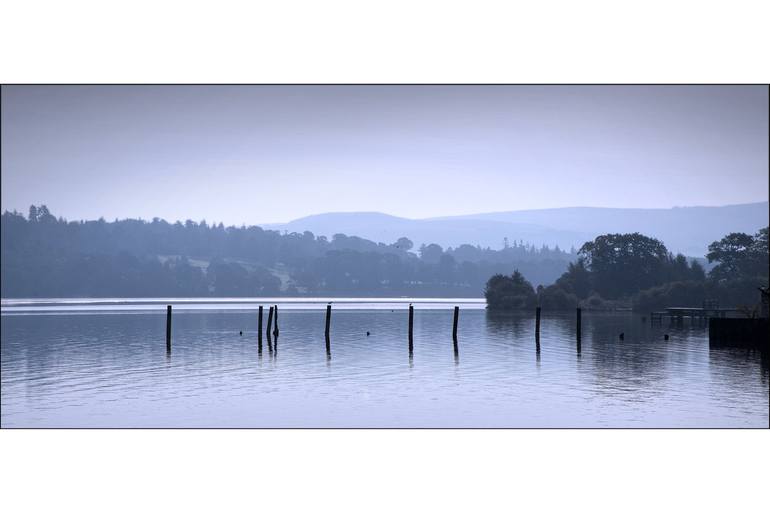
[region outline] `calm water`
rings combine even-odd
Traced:
[[[582,343],[578,355],[573,314],[543,314],[540,354],[535,351],[534,315],[492,315],[480,303],[466,300],[415,300],[414,355],[408,358],[407,301],[333,300],[331,358],[327,358],[323,332],[326,299],[315,302],[282,299],[263,302],[280,305],[278,351],[256,351],[256,304],[233,299],[216,302],[174,300],[173,352],[167,357],[165,345],[165,301],[93,302],[46,300],[32,302],[2,301],[1,427],[768,427],[768,366],[758,353],[741,350],[709,350],[706,328],[698,326],[651,326],[637,315],[584,313]],[[454,355],[451,338],[453,305],[460,304],[459,355]]]

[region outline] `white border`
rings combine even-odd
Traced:
[[[0,26],[0,82],[176,83],[180,82],[253,83],[303,82],[610,83],[768,83],[767,1],[551,1],[529,2],[387,1],[264,2],[130,1],[4,1]],[[1,430],[0,435],[0,501],[5,511],[471,511],[749,511],[766,502],[764,470],[770,454],[767,431],[663,431],[659,430],[523,431],[287,431]]]
[[[645,1],[589,0],[496,1],[416,0],[239,1],[221,0],[217,2],[144,0],[109,2],[98,0],[20,0],[3,2],[0,30],[0,82],[269,82],[454,82],[601,83],[612,82],[768,82],[768,3],[760,0],[734,0],[728,3],[709,0],[649,0]]]
[[[332,511],[336,512],[461,511],[545,511],[632,512],[669,511],[751,511],[766,500],[767,431],[563,430],[486,430],[466,431],[407,430],[385,431],[329,430],[320,431],[242,430],[134,430],[10,431],[3,431],[3,457],[0,473],[5,511]]]

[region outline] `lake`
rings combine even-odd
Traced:
[[[583,312],[581,341],[578,353],[574,314],[543,311],[539,353],[536,349],[534,313],[496,314],[486,311],[484,300],[468,299],[206,299],[2,300],[1,427],[308,427],[537,427],[768,427],[770,374],[767,359],[754,350],[709,349],[707,328],[701,325],[654,326],[637,314]],[[278,304],[280,333],[276,350],[257,351],[257,305]],[[165,304],[173,303],[172,352],[165,353]],[[327,357],[324,335],[326,301],[332,300],[331,355]],[[408,303],[414,303],[414,356],[408,356]],[[458,353],[454,354],[452,340],[452,307],[460,306]]]

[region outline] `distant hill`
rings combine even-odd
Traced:
[[[470,244],[497,249],[502,247],[504,238],[538,245],[559,246],[564,249],[579,248],[582,243],[604,233],[637,231],[662,240],[671,251],[701,258],[707,251],[708,244],[731,232],[740,231],[752,234],[768,224],[768,202],[713,207],[677,207],[669,209],[640,209],[581,207],[513,211],[424,219],[410,219],[374,212],[340,213],[327,213],[305,217],[283,224],[261,225],[266,228],[292,232],[310,231],[315,234],[330,237],[336,233],[358,236],[378,242],[392,242],[403,235],[412,240],[417,248],[422,243],[437,243],[444,247]]]

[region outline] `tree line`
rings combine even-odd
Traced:
[[[650,311],[670,306],[699,307],[707,300],[716,300],[722,307],[744,307],[755,308],[759,300],[758,287],[768,287],[768,227],[753,235],[742,233],[731,233],[709,245],[708,262],[716,265],[707,273],[698,261],[688,259],[683,255],[670,253],[661,241],[638,233],[626,234],[607,234],[585,243],[578,252],[577,260],[568,264],[567,270],[551,286],[535,288],[525,276],[517,270],[511,275],[496,274],[489,279],[484,290],[490,308],[500,310],[531,309],[537,305],[554,310],[574,308],[579,305],[584,308],[603,309],[630,307],[642,311]]]
[[[452,249],[429,243],[416,249],[408,238],[401,238],[390,244],[378,243],[358,237],[337,234],[330,238],[310,233],[284,233],[255,226],[226,227],[222,224],[191,221],[170,223],[157,217],[148,222],[140,219],[73,221],[54,216],[45,205],[31,206],[26,217],[18,212],[4,212],[1,218],[1,238],[2,262],[0,269],[3,297],[202,297],[286,295],[438,296],[479,297],[490,274],[507,272],[515,267],[534,283],[552,283],[577,257],[576,251],[514,242],[498,250],[465,244]]]

